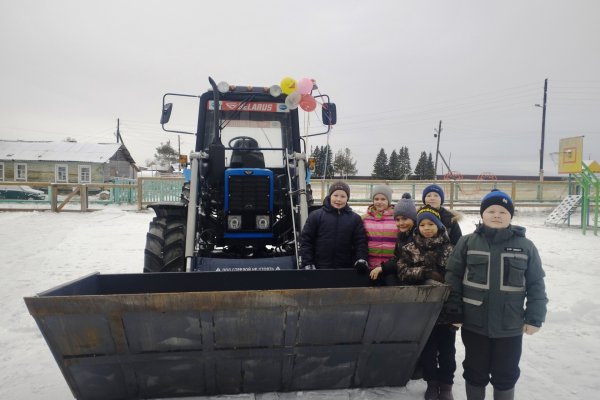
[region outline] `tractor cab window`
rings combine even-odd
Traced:
[[[220,121],[221,127],[221,141],[225,147],[225,167],[240,168],[280,168],[284,167],[285,152],[293,152],[291,136],[292,132],[290,114],[286,107],[277,103],[259,102],[245,102],[221,101]],[[210,143],[214,134],[212,102],[209,102],[205,123],[205,137],[211,139],[206,144]]]

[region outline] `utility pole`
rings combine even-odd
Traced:
[[[120,133],[120,121],[118,117],[117,122],[116,140],[117,144],[118,143],[124,144],[122,137]]]
[[[120,122],[118,117],[117,122],[116,139],[116,143],[119,143],[120,137],[120,133],[119,128]]]
[[[117,143],[121,143],[124,147],[124,145],[120,132],[120,120],[118,117],[117,122],[117,126],[116,137]],[[118,167],[116,171],[116,176],[120,176],[119,174]]]
[[[180,139],[180,135],[178,135],[178,160],[179,168],[180,172],[182,170],[181,163],[181,148]]]
[[[543,110],[542,123],[541,138],[540,159],[539,176],[540,182],[544,182],[544,172],[543,168],[544,160],[544,152],[545,130],[546,109],[547,99],[547,92],[548,80],[546,77],[544,85],[544,91],[543,104],[542,108]],[[539,106],[539,104],[535,106]]]
[[[435,173],[435,177],[433,178],[437,179],[437,171],[438,161],[439,149],[440,139],[442,128],[442,120],[439,121],[439,126],[438,130],[434,130],[436,131],[436,134],[434,134],[434,137],[437,137],[436,155],[435,162],[435,167],[434,165]]]

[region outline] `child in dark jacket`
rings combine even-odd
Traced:
[[[443,206],[445,198],[444,192],[440,185],[432,184],[424,188],[422,195],[423,204],[431,206],[439,212],[441,221],[444,225],[451,243],[454,247],[462,235],[462,232],[459,223],[461,216],[460,214],[447,209]]]
[[[445,306],[447,315],[455,321],[463,321],[461,335],[465,349],[464,372],[467,400],[484,400],[486,385],[491,382],[496,400],[514,400],[514,388],[520,374],[519,365],[522,349],[522,333],[533,334],[539,330],[545,319],[547,302],[542,265],[536,246],[525,237],[525,228],[511,224],[514,211],[512,200],[506,193],[495,190],[483,197],[480,209],[482,223],[477,226],[475,232],[460,239],[447,263],[446,282],[451,285],[451,293]]]
[[[367,240],[361,217],[352,211],[348,204],[348,200],[350,196],[350,188],[346,183],[339,181],[332,184],[321,208],[310,213],[303,229],[300,239],[300,253],[302,261],[302,267],[306,269],[319,269],[356,268],[360,273],[365,273],[368,268],[367,258],[368,254],[367,245]]]
[[[369,277],[373,280],[383,279],[384,283],[389,286],[397,284],[397,263],[400,253],[402,247],[412,240],[412,236],[416,223],[417,218],[415,205],[410,193],[404,193],[396,205],[393,210],[393,216],[398,232],[395,245],[393,257],[372,270]]]
[[[439,212],[434,208],[426,205],[417,212],[417,227],[413,235],[413,241],[402,247],[397,264],[399,281],[403,284],[424,284],[428,280],[444,282],[445,267],[453,248],[451,244],[444,225],[441,221]],[[453,400],[452,391],[454,373],[456,369],[455,354],[455,344],[456,328],[446,320],[442,313],[437,321],[421,354],[419,362],[423,372],[423,377],[427,383],[427,388],[424,396],[426,400]]]

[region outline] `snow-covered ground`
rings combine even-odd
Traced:
[[[0,399],[21,400],[56,399],[72,399],[72,395],[32,317],[28,314],[23,298],[95,271],[106,273],[122,273],[141,272],[143,265],[143,251],[148,224],[154,214],[150,211],[138,212],[107,207],[101,211],[83,214],[76,212],[53,213],[49,212],[0,212],[0,266],[2,277],[0,299]],[[589,231],[585,236],[577,229],[544,227],[545,213],[520,212],[512,222],[527,227],[528,237],[534,241],[539,249],[547,276],[546,283],[550,301],[547,322],[538,334],[524,337],[524,349],[521,364],[522,374],[517,386],[517,399],[598,399],[600,390],[600,299],[597,294],[600,283],[600,238]],[[406,387],[254,395],[222,396],[217,398],[266,400],[277,399],[384,399],[423,399],[424,381],[411,381]],[[457,338],[458,366],[454,393],[457,400],[465,399],[461,363],[463,355],[462,342]],[[471,233],[478,216],[468,214],[460,224],[464,233]]]

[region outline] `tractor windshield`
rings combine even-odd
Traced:
[[[236,165],[236,152],[255,153],[262,153],[261,157],[264,161],[264,165],[252,165],[251,167],[279,168],[284,166],[285,151],[292,152],[292,126],[290,112],[284,103],[263,102],[255,101],[246,102],[236,101],[220,101],[220,109],[221,141],[225,147],[226,166],[237,167],[250,167],[247,165]],[[205,121],[205,138],[209,139],[204,143],[210,143],[214,134],[214,112],[213,101],[208,101],[207,106],[207,113]]]

